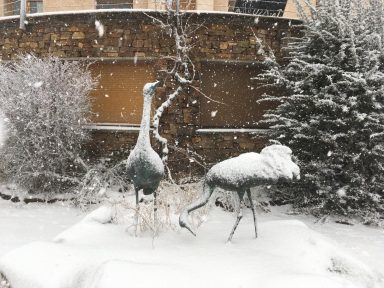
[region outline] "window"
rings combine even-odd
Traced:
[[[266,128],[265,124],[258,124],[257,122],[262,119],[264,112],[271,107],[271,103],[263,102],[258,104],[257,101],[265,91],[261,91],[261,89],[256,89],[260,84],[255,80],[250,79],[258,75],[260,68],[244,65],[246,64],[232,64],[206,63],[202,65],[201,79],[202,91],[208,98],[201,95],[201,121],[202,127],[209,128],[217,128],[221,127],[234,128]]]
[[[20,0],[7,0],[5,1],[4,2],[4,15],[6,16],[19,15],[20,13]]]
[[[98,63],[91,66],[91,71],[94,76],[99,76],[99,86],[92,92],[93,102],[93,111],[95,114],[93,120],[94,123],[109,123],[140,124],[141,120],[143,101],[143,88],[146,83],[154,81],[154,75],[152,66],[148,64],[121,63]]]
[[[32,14],[35,13],[39,13],[43,12],[43,1],[41,0],[29,0],[27,4],[27,11]]]
[[[133,8],[133,0],[97,0],[96,9],[116,9],[129,8],[129,9]]]
[[[258,15],[275,16],[283,16],[283,15],[287,0],[236,0],[234,11],[238,13],[254,14]]]
[[[6,16],[19,15],[20,13],[21,0],[7,0],[5,1],[4,2],[4,15]],[[31,13],[30,14],[43,12],[43,0],[27,0],[26,5],[27,13]]]

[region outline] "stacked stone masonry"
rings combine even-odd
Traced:
[[[131,61],[135,58],[141,61],[152,61],[157,68],[166,67],[167,63],[163,56],[174,55],[174,42],[167,32],[162,30],[153,18],[164,19],[164,14],[157,12],[147,12],[151,15],[140,12],[124,12],[104,12],[50,15],[29,17],[26,31],[18,30],[18,19],[0,19],[0,59],[13,61],[21,54],[32,53],[41,57],[52,55],[68,59],[98,61],[104,60]],[[198,13],[185,15],[196,28],[190,39],[194,46],[191,56],[198,70],[204,61],[223,61],[255,63],[262,60],[258,52],[258,42],[256,36],[262,40],[264,44],[272,48],[278,58],[282,58],[281,48],[284,43],[283,38],[294,32],[292,27],[294,20],[243,15]],[[196,131],[201,128],[200,113],[200,94],[192,88],[166,112],[161,120],[161,134],[170,140],[171,145],[185,150],[171,151],[170,164],[174,163],[174,169],[181,165],[190,169],[194,169],[186,151],[192,151],[202,155],[207,163],[212,163],[225,158],[249,151],[259,151],[266,144],[266,138],[260,134],[242,133],[200,133]],[[95,155],[110,153],[129,153],[129,149],[135,142],[138,132],[104,132],[98,131],[94,133],[95,142],[90,146]],[[157,90],[157,102],[164,100],[171,86]],[[105,28],[105,35],[100,38],[95,27],[95,20],[102,22]],[[198,76],[194,86],[199,87]]]

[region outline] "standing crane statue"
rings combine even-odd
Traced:
[[[192,234],[196,236],[196,234],[189,223],[188,218],[189,213],[207,204],[215,188],[220,188],[236,192],[239,198],[240,205],[236,209],[237,215],[237,219],[228,239],[230,242],[242,216],[243,198],[246,192],[251,205],[253,216],[255,233],[256,239],[258,235],[256,215],[255,207],[251,197],[251,188],[259,185],[275,183],[280,180],[287,180],[300,179],[300,169],[291,159],[292,152],[290,148],[282,145],[272,145],[265,148],[260,153],[244,153],[237,157],[225,160],[213,166],[208,172],[205,178],[203,195],[193,203],[186,207],[180,216],[179,221],[180,226],[189,230]]]
[[[144,102],[143,105],[143,112],[139,135],[135,147],[131,152],[127,160],[127,170],[128,176],[132,181],[134,186],[136,197],[135,231],[136,236],[138,223],[139,209],[139,191],[142,190],[144,195],[154,194],[154,221],[156,226],[157,216],[157,202],[156,204],[157,191],[160,181],[164,174],[164,165],[159,155],[155,152],[151,146],[149,133],[150,131],[151,105],[152,99],[156,88],[161,82],[157,81],[155,82],[146,84],[143,89]]]

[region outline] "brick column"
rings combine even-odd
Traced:
[[[215,11],[219,11],[228,12],[228,5],[229,1],[227,0],[214,0],[214,9]]]

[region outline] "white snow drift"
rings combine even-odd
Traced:
[[[252,237],[250,216],[244,218],[246,225],[240,226],[236,239],[230,244],[226,244],[222,241],[233,221],[232,217],[218,209],[213,210],[214,217],[201,227],[199,237],[190,237],[189,233],[181,231],[165,233],[155,240],[154,247],[151,237],[131,237],[125,231],[125,227],[110,223],[114,214],[113,209],[103,207],[88,216],[82,221],[61,234],[52,242],[36,242],[10,252],[0,260],[0,271],[6,275],[13,288],[63,288],[74,287],[78,288],[175,287],[251,287],[318,288],[322,287],[333,288],[361,288],[365,287],[376,288],[382,287],[383,283],[378,276],[363,264],[353,258],[319,234],[313,231],[300,221],[294,220],[282,220],[260,222],[261,237],[257,240]]]

